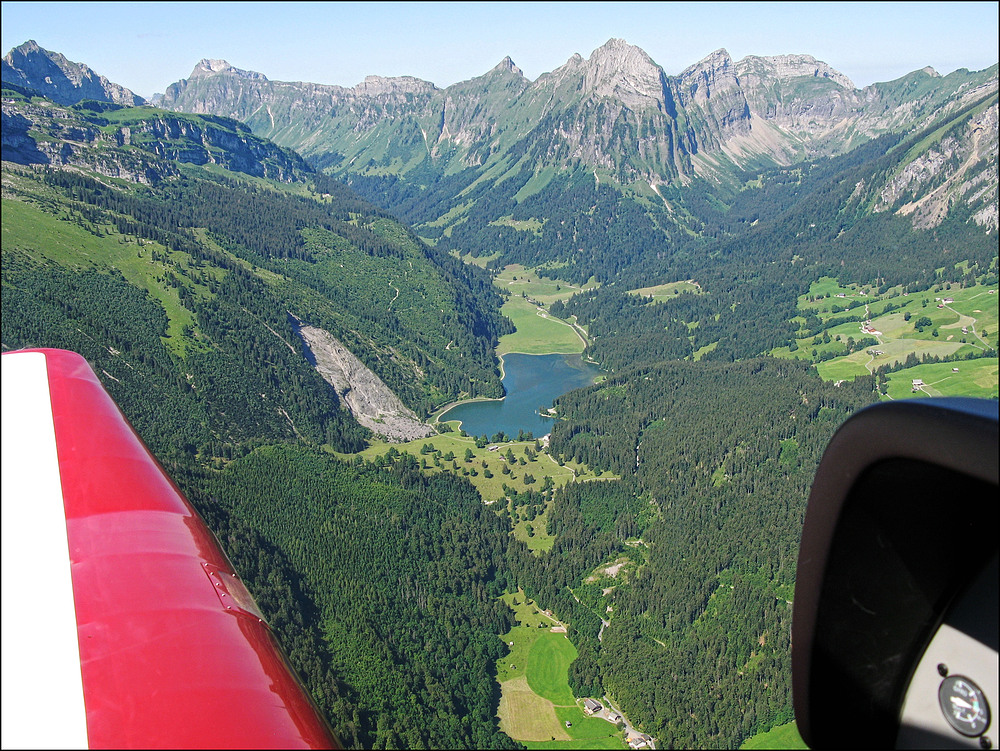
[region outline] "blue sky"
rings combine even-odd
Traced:
[[[258,71],[273,79],[354,86],[367,75],[414,75],[442,87],[483,74],[509,54],[531,80],[563,64],[575,52],[586,57],[610,38],[619,37],[644,49],[671,76],[722,47],[737,59],[747,55],[810,54],[849,76],[858,87],[892,79],[928,65],[945,74],[962,67],[977,71],[998,62],[998,3],[927,2],[869,3],[473,3],[293,3],[248,2],[101,3],[2,2],[2,54],[30,38],[146,97],[187,76],[201,58],[222,58],[241,68]]]

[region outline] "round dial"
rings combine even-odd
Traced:
[[[962,735],[973,737],[981,735],[989,726],[990,718],[990,710],[984,693],[973,681],[963,676],[955,675],[944,679],[939,688],[939,702],[943,713],[950,725]]]

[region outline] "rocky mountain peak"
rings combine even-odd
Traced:
[[[515,64],[511,57],[507,56],[490,71],[492,72],[505,73],[510,72],[520,77],[524,77],[523,71],[517,66]]]
[[[13,49],[9,52],[7,57],[19,54],[25,57],[33,53],[46,52],[35,40],[29,40],[19,46]],[[59,53],[50,53],[54,55]]]
[[[685,70],[676,78],[682,102],[693,101],[701,103],[706,101],[714,95],[738,90],[739,86],[732,59],[727,50],[720,48]]]
[[[678,78],[682,79],[696,76],[703,73],[709,73],[713,75],[719,71],[726,71],[734,64],[731,56],[725,48],[719,48],[702,59],[687,68],[679,74]]]
[[[776,80],[785,80],[802,77],[823,78],[830,80],[844,88],[853,91],[856,87],[850,79],[824,62],[820,61],[809,55],[797,54],[761,57],[748,56],[736,64],[737,75],[742,77],[749,74],[763,79]]]
[[[663,100],[662,69],[640,48],[629,44],[621,39],[614,38],[593,52],[587,63],[587,69],[584,81],[584,90],[597,96],[617,98],[633,109],[648,106],[655,106]]]
[[[189,77],[191,79],[202,78],[213,75],[223,73],[251,80],[267,81],[268,79],[262,74],[256,72],[239,69],[233,66],[224,60],[218,59],[202,59],[195,67]]]
[[[96,73],[85,64],[72,62],[62,54],[45,50],[32,39],[8,52],[0,65],[2,80],[37,92],[61,104],[72,104],[85,99],[110,102],[126,106],[134,106],[145,104],[145,100],[126,88],[112,82]]]
[[[641,75],[655,69],[658,75],[660,69],[644,50],[618,38],[612,38],[602,46],[593,51],[588,61],[589,67],[597,73],[599,77],[618,74],[631,75]]]
[[[539,80],[548,78],[561,79],[571,75],[575,75],[587,63],[579,53],[574,53],[567,61],[567,62],[550,72],[541,74]]]
[[[386,77],[375,75],[368,75],[363,82],[354,87],[353,91],[359,95],[375,96],[391,94],[430,94],[439,89],[432,83],[412,76]]]

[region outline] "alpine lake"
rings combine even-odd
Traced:
[[[578,354],[552,354],[534,355],[518,353],[510,353],[502,357],[503,383],[506,395],[503,399],[477,400],[456,405],[440,415],[439,421],[461,421],[461,428],[468,434],[493,436],[500,431],[514,438],[522,431],[539,438],[551,431],[553,418],[539,413],[548,409],[556,398],[572,390],[593,384],[602,371],[595,365],[586,361]]]

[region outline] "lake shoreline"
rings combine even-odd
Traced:
[[[438,409],[427,421],[435,427],[448,422],[457,422],[460,429],[471,435],[503,433],[514,436],[520,432],[550,433],[548,422],[554,419],[548,410],[540,410],[539,405],[549,404],[561,395],[573,390],[593,385],[602,374],[598,366],[580,353],[552,352],[541,354],[525,352],[506,352],[499,356],[501,376],[504,381],[505,395],[499,398],[479,397],[454,401]],[[474,410],[460,410],[460,414],[450,417],[454,410],[471,405],[490,403],[497,406]],[[512,356],[519,356],[516,364],[506,359]],[[507,396],[514,396],[513,404],[508,403]],[[470,418],[475,427],[468,427]]]

